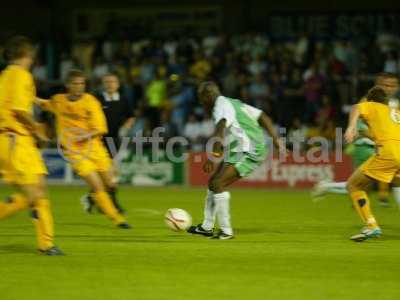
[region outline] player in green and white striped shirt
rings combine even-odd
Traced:
[[[234,238],[230,220],[230,194],[227,190],[230,185],[243,177],[247,176],[266,160],[267,152],[264,133],[264,128],[271,137],[275,146],[284,151],[284,147],[278,138],[270,118],[260,110],[235,99],[222,96],[218,87],[214,82],[203,82],[198,89],[198,96],[206,111],[212,114],[216,125],[216,129],[213,137],[216,141],[213,145],[212,155],[216,158],[222,158],[221,163],[216,163],[214,159],[208,159],[203,168],[206,173],[213,173],[209,180],[205,206],[203,223],[188,229],[189,233],[213,236],[213,230],[216,219],[219,224],[220,230],[213,238],[228,239]]]

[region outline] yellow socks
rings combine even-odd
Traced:
[[[39,250],[45,250],[50,248],[54,246],[53,241],[54,234],[53,219],[50,208],[50,203],[48,199],[38,199],[34,204],[32,211],[32,219],[36,230]]]
[[[122,223],[126,221],[124,217],[119,213],[113,204],[111,199],[108,193],[104,191],[100,191],[102,192],[96,192],[92,193],[94,199],[99,208],[116,224],[118,224]]]
[[[27,209],[29,206],[28,202],[24,196],[20,194],[13,194],[12,196],[11,194],[9,201],[5,202],[0,202],[0,219],[3,219],[10,216],[19,211]]]
[[[353,202],[353,205],[359,215],[363,221],[367,226],[372,228],[377,227],[378,227],[378,225],[370,209],[369,199],[368,198],[367,194],[363,191],[358,191],[350,193],[350,196]]]
[[[35,202],[32,208],[32,217],[33,223],[35,227],[37,236],[38,246],[40,250],[45,250],[54,246],[53,241],[54,232],[53,231],[53,220],[52,215],[50,209],[49,201],[46,199],[40,199]],[[6,202],[0,203],[0,219],[5,218],[19,211],[24,210],[29,208],[29,203],[25,196],[21,194],[14,194],[10,197],[10,201]]]

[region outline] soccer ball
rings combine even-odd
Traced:
[[[192,218],[190,214],[186,211],[182,209],[178,208],[172,208],[168,209],[165,215],[165,222],[168,227],[174,231],[184,231],[188,229],[192,224]]]

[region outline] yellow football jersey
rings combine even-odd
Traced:
[[[41,105],[44,109],[50,111],[55,114],[56,118],[57,135],[59,140],[63,146],[69,148],[82,146],[81,143],[77,143],[75,142],[92,131],[97,131],[102,135],[106,134],[108,130],[107,128],[106,119],[99,101],[93,96],[85,92],[79,100],[72,101],[67,98],[67,94],[57,94],[50,100]]]
[[[25,127],[25,126],[16,119],[14,113],[15,110],[26,111],[24,112],[32,113],[33,103],[36,96],[36,91],[33,78],[30,72],[17,65],[10,65],[0,74],[0,130],[7,130],[12,131],[21,135],[30,135],[30,132]]]
[[[365,120],[368,125],[370,134],[374,139],[377,144],[381,144],[390,141],[400,141],[400,112],[398,109],[392,108],[385,104],[374,102],[365,102],[357,104],[361,117]]]

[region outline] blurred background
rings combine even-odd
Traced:
[[[345,125],[349,106],[359,100],[373,83],[374,75],[382,71],[400,74],[400,12],[398,3],[385,0],[379,2],[380,9],[376,11],[376,5],[363,1],[296,1],[284,0],[274,3],[254,0],[220,1],[129,1],[125,0],[103,1],[50,1],[31,0],[13,4],[0,12],[0,48],[5,39],[14,34],[26,34],[37,43],[39,56],[33,70],[40,97],[47,97],[63,90],[63,81],[70,68],[83,69],[88,76],[89,90],[94,93],[101,90],[101,77],[110,72],[117,74],[121,82],[121,91],[128,100],[136,121],[127,134],[132,136],[140,130],[149,134],[154,127],[161,126],[166,129],[165,138],[182,135],[190,139],[192,150],[203,151],[206,138],[213,132],[213,123],[197,103],[196,88],[199,82],[210,79],[219,82],[224,95],[240,99],[266,111],[277,125],[286,127],[289,137],[309,139],[314,136],[323,136],[332,142],[330,146],[334,148],[335,128]]]

